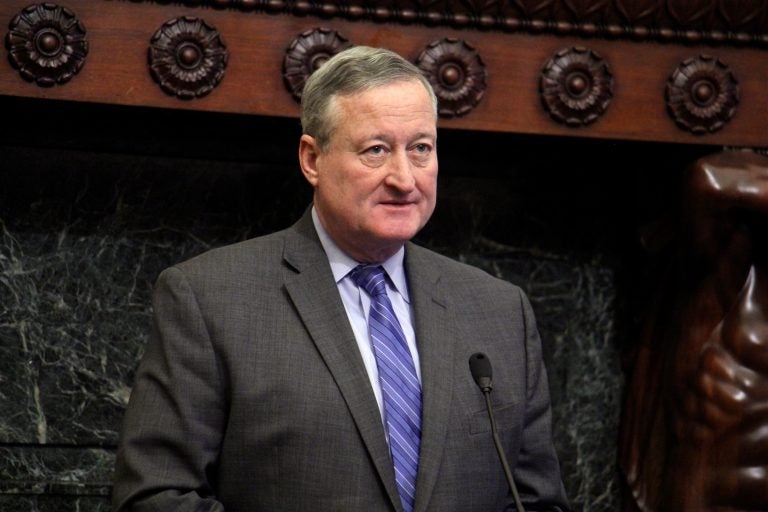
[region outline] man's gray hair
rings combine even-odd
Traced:
[[[303,90],[301,102],[302,112],[301,120],[303,133],[312,136],[316,141],[320,150],[326,151],[335,125],[335,112],[332,104],[337,96],[350,94],[399,81],[418,81],[423,84],[429,95],[437,119],[437,98],[429,82],[418,68],[399,55],[389,50],[362,46],[354,46],[335,55],[309,76]]]

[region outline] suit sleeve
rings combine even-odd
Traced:
[[[546,370],[543,361],[541,342],[537,328],[533,311],[527,297],[521,291],[520,298],[524,321],[526,352],[526,377],[527,387],[526,408],[521,447],[513,473],[523,503],[527,511],[566,511],[570,510],[563,486],[558,459],[552,441],[551,421],[552,415]],[[513,506],[507,510],[515,510]]]
[[[215,479],[217,460],[226,418],[226,401],[216,356],[193,289],[180,270],[173,268],[161,273],[153,295],[154,323],[146,351],[138,368],[130,400],[124,419],[117,453],[113,494],[113,505],[116,512],[168,511],[172,510],[218,512],[225,510],[215,497]]]

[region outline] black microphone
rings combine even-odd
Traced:
[[[489,416],[493,440],[511,492],[518,512],[526,512],[520,500],[518,492],[503,449],[498,434],[495,420],[493,414],[490,396],[492,388],[492,368],[489,358],[483,353],[478,352],[472,355],[469,359],[470,370],[476,383],[484,395]]]

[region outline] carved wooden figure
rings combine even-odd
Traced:
[[[656,304],[648,317],[630,383],[624,417],[621,460],[631,494],[626,510],[668,511],[768,510],[768,158],[749,152],[727,152],[702,159],[690,168],[685,182],[685,196],[669,264],[663,274]]]

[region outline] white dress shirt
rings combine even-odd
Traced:
[[[360,264],[342,251],[331,238],[322,225],[313,206],[311,213],[314,225],[326,254],[360,352],[374,392],[383,421],[383,405],[381,389],[376,361],[368,329],[368,319],[371,299],[365,290],[359,288],[348,274],[352,270]],[[387,293],[404,334],[413,359],[417,377],[421,380],[419,359],[416,343],[406,277],[403,265],[404,255],[403,247],[396,254],[381,263],[389,278],[386,282]]]

